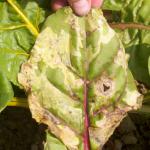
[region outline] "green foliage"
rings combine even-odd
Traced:
[[[132,29],[129,29],[125,30],[123,34],[124,34],[123,39],[126,49],[127,53],[129,53],[130,54],[129,65],[136,80],[140,81],[142,82],[148,86],[150,86],[150,77],[148,71],[148,59],[150,55],[150,30],[142,30]],[[149,17],[150,11],[149,7],[150,5],[150,1],[148,0],[130,0],[127,5],[126,4],[122,11],[122,22],[130,22],[141,23],[145,25],[150,25],[150,15]]]
[[[0,70],[0,111],[2,111],[5,107],[9,100],[10,101],[12,99],[14,94],[13,91],[12,87],[10,83],[4,73]]]
[[[17,75],[20,69],[21,64],[28,58],[28,54],[34,43],[39,30],[39,26],[44,20],[44,10],[43,10],[39,7],[37,2],[28,0],[24,1],[20,0],[14,1],[16,0],[9,0],[7,1],[0,1],[0,66],[1,74],[4,76],[1,76],[1,80],[2,80],[6,81],[3,83],[1,81],[0,83],[0,87],[2,88],[4,83],[5,83],[5,88],[5,89],[9,89],[9,93],[8,90],[5,92],[3,91],[0,95],[1,95],[0,104],[2,104],[0,107],[4,107],[11,99],[13,95],[13,91],[11,85],[12,82],[15,85],[19,86],[19,84],[17,80]]]
[[[148,59],[150,55],[150,30],[149,30],[147,29],[136,29],[136,27],[133,29],[129,29],[129,28],[123,31],[119,30],[116,30],[119,34],[126,49],[126,52],[130,55],[129,62],[129,66],[132,72],[135,79],[143,83],[147,86],[149,87],[150,85],[150,76],[148,70]],[[103,7],[106,9],[116,10],[118,7],[117,11],[120,11],[121,15],[120,14],[120,19],[122,23],[134,23],[141,24],[147,26],[149,26],[149,29],[150,29],[150,11],[149,7],[150,5],[150,1],[148,0],[132,0],[124,1],[120,0],[116,1],[106,0]]]
[[[120,11],[123,7],[125,3],[126,0],[104,0],[102,8],[105,10],[109,10]]]
[[[18,73],[20,69],[19,69],[21,64],[26,60],[27,60],[28,54],[21,50],[14,50],[3,48],[1,48],[0,51],[1,52],[0,55],[0,68],[7,78],[7,79],[13,83],[13,84],[18,85],[17,76]]]

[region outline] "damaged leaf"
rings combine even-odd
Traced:
[[[79,17],[75,16],[70,8],[64,8],[49,16],[44,25],[42,33],[40,33],[32,50],[31,55],[28,61],[22,65],[21,71],[18,76],[18,80],[23,86],[28,94],[29,105],[33,116],[37,121],[47,124],[50,132],[56,137],[54,138],[48,136],[46,145],[47,150],[51,150],[51,146],[54,146],[53,150],[58,149],[59,146],[71,150],[94,150],[101,149],[116,128],[129,110],[140,108],[140,95],[137,91],[132,75],[128,69],[124,48],[117,35],[109,26],[103,16],[101,10],[93,9],[86,17]],[[52,145],[48,146],[52,141]]]
[[[63,143],[60,142],[62,141],[60,141],[49,133],[47,131],[47,138],[44,148],[44,150],[67,150],[67,149]]]

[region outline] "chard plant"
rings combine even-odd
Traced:
[[[51,14],[45,5],[47,1],[29,0],[2,0],[0,3],[0,110],[2,111],[7,105],[12,106],[24,106],[28,104],[33,117],[37,122],[44,123],[48,126],[47,137],[44,150],[96,150],[101,149],[121,121],[127,114],[128,111],[140,108],[144,94],[144,105],[141,110],[149,114],[149,93],[150,79],[149,75],[150,37],[150,23],[149,10],[150,0],[131,0],[125,1],[119,0],[115,1],[109,0],[105,0],[102,9],[92,9],[89,14],[83,17],[76,16],[68,6]],[[26,95],[21,91],[25,91]]]

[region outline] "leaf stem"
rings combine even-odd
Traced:
[[[22,11],[11,1],[13,0],[7,0],[8,2],[15,10],[21,17],[27,25],[28,29],[32,32],[33,35],[37,37],[39,33],[38,32],[38,31],[29,20],[23,13],[24,12],[20,12]]]
[[[84,150],[90,150],[90,146],[89,133],[89,121],[88,110],[88,106],[87,91],[87,83],[85,79],[84,84],[84,134],[83,138],[84,146]]]
[[[17,107],[21,107],[28,108],[29,107],[28,104],[27,99],[23,98],[20,98],[14,97],[8,104],[7,106]]]
[[[148,24],[147,26],[142,24],[132,23],[109,23],[109,25],[113,28],[117,28],[123,30],[130,28],[131,29],[139,29],[146,30],[150,30],[150,26]]]

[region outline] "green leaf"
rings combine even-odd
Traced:
[[[52,136],[53,135],[47,132],[47,137],[46,142],[44,146],[44,150],[67,150],[67,149],[63,143],[61,142],[56,138]]]
[[[38,122],[42,122],[48,125],[50,132],[69,149],[83,150],[83,146],[87,145],[91,145],[91,149],[94,150],[101,148],[108,139],[122,119],[125,117],[127,111],[138,108],[141,104],[138,100],[140,95],[137,91],[132,75],[128,70],[124,48],[117,34],[110,28],[102,14],[101,10],[97,9],[92,9],[88,15],[84,17],[79,17],[75,15],[70,8],[65,8],[58,11],[54,14],[48,17],[43,27],[43,30],[38,37],[32,50],[32,54],[27,62],[22,65],[21,70],[18,76],[19,83],[23,86],[28,94],[29,105],[33,116]],[[50,145],[48,140],[46,144]]]
[[[104,9],[109,10],[120,11],[123,7],[125,3],[125,0],[104,0],[102,7]]]
[[[35,41],[35,36],[31,34],[35,32],[31,29],[33,28],[38,31],[38,25],[43,21],[44,17],[44,13],[42,10],[35,1],[22,1],[18,0],[18,4],[16,0],[8,0],[8,2],[4,1],[0,2],[0,53],[0,67],[3,72],[5,74],[9,81],[13,82],[13,84],[18,85],[17,78],[17,74],[19,70],[21,63],[26,59],[28,55],[27,52],[29,52]]]
[[[17,76],[20,69],[21,64],[28,58],[28,54],[30,51],[34,43],[39,31],[39,26],[44,20],[45,15],[43,9],[39,7],[38,3],[36,1],[30,0],[25,0],[27,1],[21,0],[3,0],[1,1],[0,2],[0,69],[2,74],[5,75],[5,79],[7,82],[7,86],[11,87],[11,83],[12,83],[17,86],[20,86],[17,79]],[[9,95],[6,90],[6,93],[1,93],[1,96],[0,103],[4,103],[6,107],[7,102],[11,100]],[[4,87],[3,86],[1,81],[0,86],[0,87]]]
[[[128,29],[127,29],[121,33],[123,44],[125,45],[126,49],[126,51],[129,55],[130,56],[129,61],[129,66],[136,80],[141,82],[148,86],[150,86],[150,76],[148,70],[148,59],[150,55],[150,31],[146,30]]]
[[[0,48],[0,68],[7,78],[7,79],[13,83],[13,84],[18,85],[17,76],[18,73],[20,69],[21,64],[26,60],[27,60],[28,56],[29,55],[22,50],[14,50],[6,49],[2,48],[1,50]]]
[[[150,17],[149,15],[150,11],[149,7],[150,5],[150,1],[148,0],[128,0],[128,1],[124,6],[122,10],[122,21],[125,22],[130,22],[141,23],[146,25],[150,25]]]
[[[150,75],[150,56],[148,59],[148,69]]]
[[[150,85],[150,76],[148,70],[148,59],[150,55],[150,30],[146,29],[136,29],[136,24],[141,24],[149,27],[150,25],[150,15],[149,17],[150,12],[149,5],[150,5],[150,1],[148,0],[129,0],[122,6],[121,13],[121,22],[126,24],[129,23],[134,23],[135,25],[135,29],[127,29],[123,31],[118,31],[118,32],[125,47],[126,51],[129,55],[129,67],[131,70],[135,79],[143,83],[147,86],[149,87]]]
[[[27,60],[28,55],[24,51],[14,50],[4,49],[0,49],[0,61],[1,77],[1,81],[3,81],[4,82],[0,82],[0,87],[3,89],[0,89],[0,110],[5,107],[7,106],[8,102],[12,100],[14,94],[13,89],[11,85],[11,82],[19,86],[19,84],[17,78],[18,73],[20,69],[20,65],[26,60]]]
[[[38,30],[38,28],[39,24],[43,21],[44,17],[44,12],[38,5],[35,1],[17,1],[20,3],[16,3],[16,1],[8,0],[8,2],[0,2],[0,48],[6,48],[10,49],[23,50],[27,52],[29,52],[29,51],[33,45],[35,40],[35,36],[37,36],[39,28]]]
[[[0,73],[0,112],[4,109],[8,102],[12,99],[14,94],[13,91],[12,87],[10,83],[5,75],[1,70]]]

